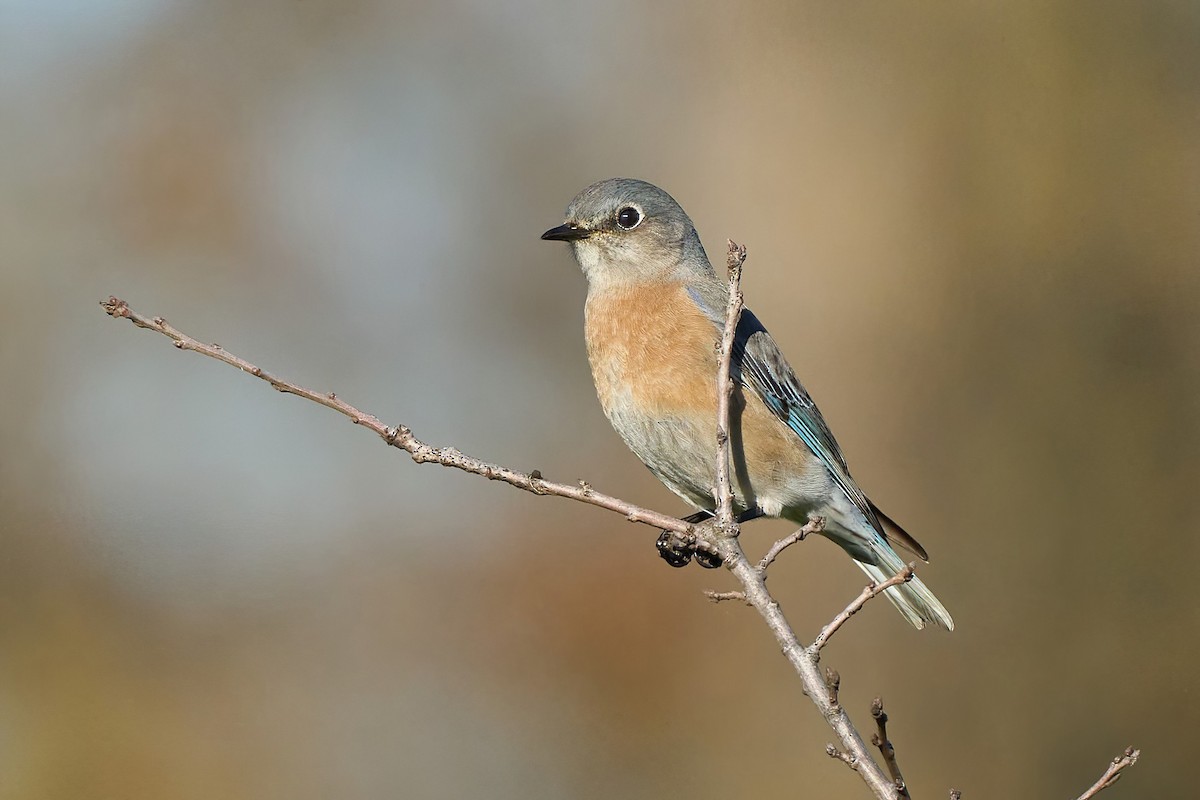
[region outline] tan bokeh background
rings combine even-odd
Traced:
[[[95,302],[111,293],[294,379],[338,394],[430,441],[684,513],[612,434],[593,396],[580,333],[584,283],[564,247],[537,241],[580,187],[612,174],[644,177],[669,189],[691,213],[716,258],[727,235],[750,245],[746,294],[822,405],[861,484],[935,556],[922,574],[956,616],[957,633],[915,633],[883,602],[867,608],[827,651],[859,721],[876,692],[885,697],[902,763],[916,797],[1075,797],[1127,743],[1146,754],[1111,797],[1185,797],[1195,788],[1193,735],[1200,725],[1197,489],[1200,463],[1200,13],[1195,3],[591,3],[180,2],[0,3],[0,404],[0,798],[596,798],[865,797],[860,781],[822,752],[829,736],[751,611],[704,602],[701,589],[730,585],[724,573],[669,569],[653,555],[653,535],[604,512],[411,463],[342,419],[105,317]],[[806,638],[861,588],[862,577],[836,548],[818,540],[789,552],[771,583]],[[760,521],[744,534],[755,551],[789,528]]]

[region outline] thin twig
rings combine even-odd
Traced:
[[[711,590],[705,590],[704,595],[711,601],[715,603],[726,601],[739,601],[744,603],[748,603],[744,592],[738,591],[733,591],[719,592]]]
[[[787,536],[776,541],[759,562],[757,569],[764,574],[768,568],[784,550],[793,545],[806,539],[809,535],[820,532],[824,529],[825,521],[823,517],[816,516],[811,518],[805,525]]]
[[[725,321],[721,340],[717,376],[717,441],[716,480],[714,488],[715,512],[718,527],[724,535],[737,536],[738,528],[733,509],[733,496],[731,476],[730,429],[730,409],[734,385],[731,375],[732,357],[736,332],[744,304],[740,284],[742,268],[747,256],[746,248],[729,240],[727,261],[729,290]]]
[[[900,798],[910,798],[909,793],[896,759],[894,746],[888,737],[886,727],[888,720],[888,716],[884,710],[881,697],[876,697],[873,701],[871,707],[871,713],[876,722],[878,732],[872,736],[872,742],[880,751]]]
[[[190,350],[226,363],[265,381],[279,391],[305,398],[343,414],[354,422],[376,433],[388,444],[408,452],[416,463],[434,463],[501,481],[533,494],[563,497],[608,509],[624,515],[627,520],[675,532],[684,536],[694,536],[696,527],[674,517],[640,507],[594,490],[584,481],[571,485],[546,481],[537,470],[525,473],[469,456],[452,447],[435,447],[420,441],[405,425],[387,426],[376,417],[360,410],[330,393],[320,393],[275,376],[214,344],[204,344],[172,327],[161,317],[148,318],[132,310],[124,301],[111,297],[100,303],[109,315],[130,320],[136,326],[161,333],[171,339],[178,349]]]
[[[830,757],[842,762],[851,769],[855,771],[859,771],[858,763],[853,756],[840,750],[832,743],[828,743],[826,747],[826,752]]]
[[[855,614],[869,601],[889,588],[910,581],[914,574],[913,564],[908,564],[901,571],[889,579],[878,584],[871,583],[866,586],[858,597],[821,630],[809,649],[816,655],[825,647],[832,636]]]
[[[1089,789],[1079,796],[1078,800],[1089,800],[1097,795],[1101,791],[1115,784],[1120,779],[1122,771],[1137,763],[1141,751],[1129,746],[1121,756],[1114,758],[1102,776]]]

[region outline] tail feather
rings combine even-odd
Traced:
[[[833,507],[827,510],[826,524],[822,533],[848,553],[859,567],[876,583],[884,582],[903,570],[906,563],[891,545],[889,539],[923,559],[927,557],[923,548],[889,519],[882,525],[883,531],[869,525],[860,516]],[[954,631],[954,622],[948,611],[922,581],[914,576],[908,582],[887,588],[885,595],[917,630],[933,624]]]
[[[885,589],[885,595],[915,628],[922,629],[929,624],[939,625],[949,630],[954,630],[954,622],[949,613],[936,597],[920,579],[914,576],[908,582]],[[880,561],[885,562],[883,567],[855,560],[856,564],[877,584],[889,579],[901,571],[905,563],[888,547],[888,552],[877,552]]]
[[[872,502],[868,499],[869,507],[881,524],[884,535],[892,543],[900,546],[917,556],[923,561],[928,562],[930,558],[922,545],[918,542],[897,523],[882,511]]]

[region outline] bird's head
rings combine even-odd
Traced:
[[[578,194],[567,207],[565,223],[543,233],[541,239],[570,242],[577,261],[593,288],[652,281],[657,282],[691,277],[698,272],[712,274],[712,269],[690,218],[668,193],[644,180],[613,178],[591,185]]]

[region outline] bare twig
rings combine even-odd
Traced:
[[[809,648],[815,656],[825,647],[832,636],[855,614],[869,601],[889,588],[910,581],[914,574],[913,564],[908,564],[901,571],[889,579],[878,584],[872,583],[868,584],[856,599],[823,628]]]
[[[840,750],[832,743],[828,743],[826,747],[826,752],[830,757],[842,762],[851,769],[855,771],[859,771],[858,763],[854,757]]]
[[[818,533],[824,529],[825,519],[818,516],[810,519],[807,524],[787,536],[776,541],[759,562],[757,569],[765,575],[766,570],[785,549],[803,540],[812,534]]]
[[[278,391],[299,396],[334,410],[376,433],[388,444],[408,452],[416,463],[434,463],[501,481],[533,494],[563,497],[608,509],[624,515],[627,520],[689,536],[695,536],[695,527],[674,517],[649,510],[596,491],[584,481],[571,485],[546,481],[537,470],[525,473],[469,456],[452,447],[434,447],[420,441],[406,425],[387,426],[376,417],[358,409],[331,393],[320,393],[275,376],[214,344],[204,344],[177,330],[160,317],[148,318],[132,310],[124,301],[111,297],[100,304],[110,316],[131,320],[136,326],[160,333],[170,338],[178,349],[190,350],[226,363],[267,382]]]
[[[1129,746],[1122,755],[1113,759],[1103,775],[1089,789],[1079,796],[1078,800],[1089,800],[1094,797],[1100,792],[1116,783],[1120,779],[1122,771],[1137,763],[1141,751]]]
[[[738,601],[746,603],[748,602],[744,593],[739,591],[733,591],[719,592],[711,590],[705,590],[704,594],[710,600],[715,603],[726,601]]]
[[[734,385],[731,375],[732,355],[737,327],[744,304],[740,287],[741,271],[747,256],[746,248],[729,240],[727,261],[729,288],[725,322],[721,339],[717,377],[717,438],[716,483],[714,487],[715,513],[718,528],[726,535],[737,536],[738,528],[733,509],[733,496],[730,465],[731,457],[729,441],[730,419],[730,408]]]
[[[909,794],[896,759],[894,746],[887,736],[886,726],[888,721],[888,716],[884,710],[881,697],[876,697],[873,701],[871,707],[871,713],[876,722],[878,732],[872,736],[872,744],[879,749],[900,798],[909,798]]]

